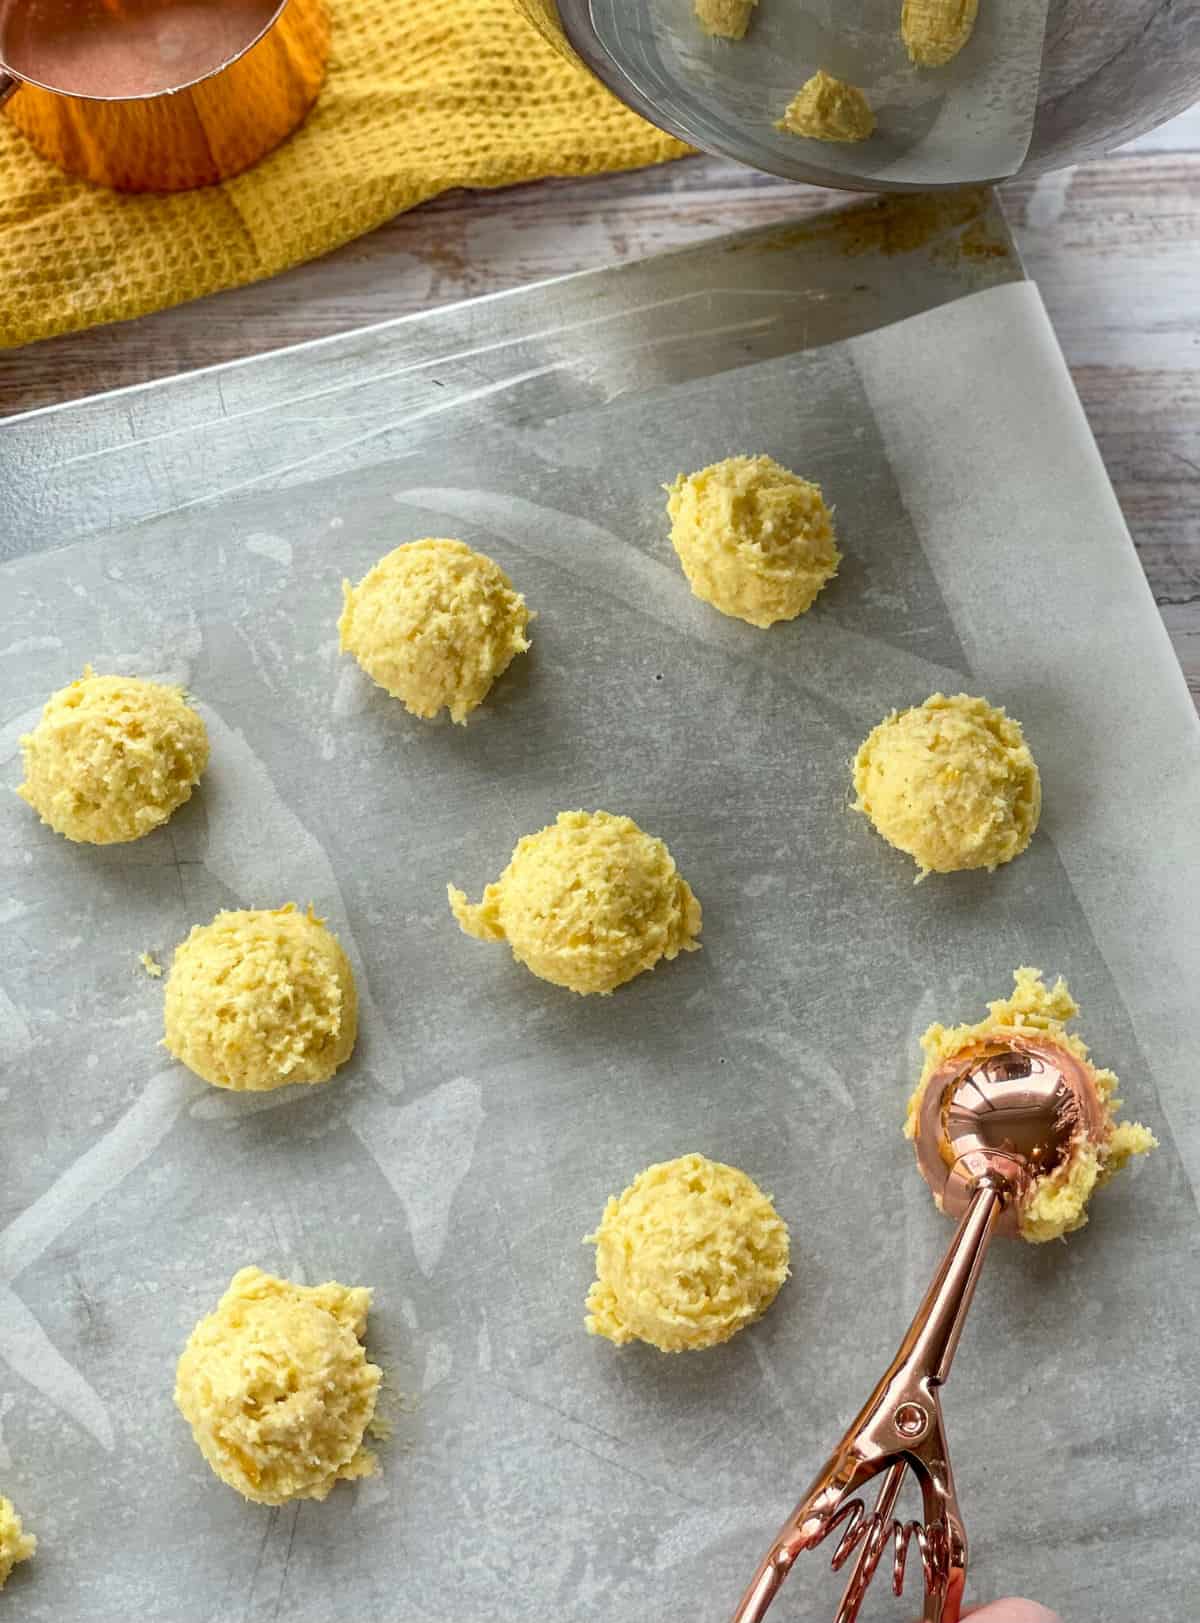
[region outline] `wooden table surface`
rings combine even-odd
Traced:
[[[784,182],[717,160],[695,159],[629,174],[583,181],[547,182],[491,193],[453,194],[397,219],[341,251],[265,283],[131,322],[0,354],[0,416],[271,349],[558,274],[650,254],[723,232],[821,211],[843,200],[836,194]],[[1029,272],[1041,290],[1192,693],[1200,708],[1200,106],[1109,158],[1003,187],[1003,199]]]

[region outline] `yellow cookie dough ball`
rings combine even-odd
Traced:
[[[208,762],[209,746],[205,725],[179,689],[133,677],[96,676],[89,665],[81,678],[50,696],[35,731],[21,738],[26,780],[16,791],[37,811],[43,822],[71,841],[100,845],[136,840],[162,824],[189,798]]]
[[[525,632],[531,615],[506,574],[492,560],[457,540],[428,538],[401,545],[382,558],[355,588],[343,582],[344,608],[338,624],[341,651],[352,653],[366,673],[416,716],[430,720],[446,707],[455,723],[464,723],[514,657],[531,646]]]
[[[789,1234],[768,1196],[743,1172],[694,1153],[646,1168],[620,1196],[609,1198],[598,1229],[587,1241],[596,1245],[596,1279],[587,1297],[586,1329],[621,1346],[637,1338],[667,1353],[706,1348],[726,1341],[766,1312],[789,1273]]]
[[[303,914],[291,903],[277,910],[220,911],[209,925],[196,926],[176,951],[165,993],[165,1047],[199,1076],[217,1086],[238,1091],[264,1091],[290,1083],[324,1083],[351,1056],[357,1032],[357,994],[352,968],[337,939],[310,910]]]
[[[337,1480],[371,1476],[378,1465],[362,1442],[374,1413],[381,1376],[379,1367],[367,1361],[362,1343],[372,1292],[332,1282],[305,1288],[250,1267],[238,1271],[214,1312],[198,1321],[178,1363],[175,1402],[192,1429],[196,1443],[216,1475],[248,1499],[272,1506],[299,1499],[324,1500]]]
[[[911,61],[921,67],[941,67],[954,59],[971,38],[977,16],[978,0],[904,0],[901,15],[901,35]]]
[[[29,1560],[36,1553],[37,1541],[35,1537],[24,1533],[21,1519],[10,1500],[0,1495],[0,1588],[4,1587],[16,1564]]]
[[[835,142],[854,142],[866,139],[873,133],[876,120],[867,98],[862,89],[833,77],[822,69],[809,79],[795,95],[775,127],[782,131],[813,139]]]
[[[1041,779],[1018,722],[980,698],[936,693],[919,706],[891,714],[871,732],[856,754],[852,775],[857,798],[852,809],[865,814],[887,842],[913,857],[922,878],[931,871],[940,873],[979,868],[993,869],[1024,852],[1037,826],[1041,807]]]
[[[681,475],[667,488],[672,541],[694,594],[722,612],[761,628],[805,613],[840,562],[830,511],[818,486],[798,477],[768,456],[733,456],[687,476]]]
[[[750,23],[757,0],[694,0],[694,11],[696,18],[704,32],[713,37],[740,41],[745,35]]]
[[[1122,1102],[1116,1095],[1118,1080],[1113,1072],[1092,1065],[1087,1044],[1066,1026],[1080,1012],[1063,978],[1048,989],[1039,969],[1023,966],[1014,971],[1014,988],[1010,996],[988,1003],[988,1016],[976,1024],[953,1026],[931,1025],[921,1039],[925,1065],[910,1101],[904,1131],[911,1140],[916,1136],[924,1092],[935,1072],[961,1051],[987,1039],[1036,1036],[1049,1041],[1082,1063],[1090,1075],[1105,1112],[1107,1137],[1100,1146],[1081,1138],[1065,1161],[1052,1172],[1033,1179],[1022,1199],[1018,1216],[1020,1235],[1033,1243],[1057,1239],[1086,1225],[1090,1196],[1134,1156],[1149,1152],[1158,1144],[1150,1130],[1138,1123],[1115,1119]]]
[[[698,948],[702,909],[661,840],[645,833],[629,818],[603,812],[560,812],[555,823],[520,840],[501,879],[487,886],[480,904],[471,905],[462,891],[448,885],[450,906],[463,931],[483,941],[508,941],[514,956],[539,977],[582,994],[607,993],[664,959]]]

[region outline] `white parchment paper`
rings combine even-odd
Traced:
[[[838,346],[611,403],[528,431],[502,425],[299,487],[236,497],[4,567],[0,592],[0,752],[8,785],[19,782],[18,735],[83,663],[186,681],[210,725],[214,755],[203,787],[166,828],[136,845],[93,850],[63,843],[7,794],[0,833],[0,1479],[43,1542],[3,1599],[28,1623],[450,1621],[725,1617],[774,1531],[889,1356],[948,1238],[898,1132],[922,1028],[933,1018],[976,1018],[1021,962],[1066,974],[1085,1011],[1083,1029],[1163,1148],[1101,1194],[1090,1227],[1066,1246],[994,1248],[945,1400],[979,1595],[1024,1591],[1087,1623],[1178,1623],[1200,1583],[1189,1512],[1200,1486],[1193,1455],[1197,1122],[1190,1003],[1200,961],[1195,853],[1200,767],[1196,721],[1034,290],[1013,285]],[[377,1479],[280,1511],[246,1505],[207,1472],[171,1402],[175,1358],[192,1324],[249,1261],[309,1282],[331,1277],[376,1287],[368,1346],[387,1371],[393,1435]],[[578,1241],[643,1164],[693,1149],[739,1164],[773,1193],[794,1234],[794,1276],[762,1325],[702,1357],[616,1349],[582,1332],[591,1253]],[[355,1059],[330,1086],[242,1100],[203,1086],[159,1050],[162,988],[137,967],[222,906],[275,904],[311,900],[339,932],[359,971],[363,1025]],[[457,932],[444,902],[447,879],[475,892],[502,869],[517,836],[575,805],[623,811],[665,839],[704,904],[704,949],[604,999],[574,999]],[[849,756],[874,721],[938,688],[983,691],[1022,718],[1045,775],[1046,819],[1029,853],[1005,870],[912,884],[912,867],[847,810]],[[415,722],[336,653],[339,586],[400,540],[456,534],[499,558],[539,612],[533,643],[468,729]],[[818,479],[835,505],[846,563],[808,617],[765,634],[719,617],[690,596],[668,544],[660,485],[681,470],[752,448]],[[833,1610],[823,1556],[794,1574],[780,1617],[818,1621]],[[867,1617],[910,1616],[880,1592]]]

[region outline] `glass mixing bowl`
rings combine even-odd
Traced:
[[[933,68],[913,65],[900,35],[901,0],[758,0],[742,40],[713,38],[699,25],[692,0],[516,0],[517,5],[559,49],[579,57],[621,100],[653,123],[702,150],[800,181],[852,189],[898,191],[985,182],[1054,168],[1095,156],[1171,117],[1200,96],[1200,6],[1169,0],[980,0],[974,29],[953,59]],[[876,130],[866,141],[838,142],[801,137],[775,127],[796,89],[820,68],[864,90],[876,116]]]

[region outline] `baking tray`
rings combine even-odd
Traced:
[[[4,797],[0,1281],[0,1480],[43,1541],[4,1599],[33,1623],[388,1618],[409,1622],[727,1615],[769,1538],[888,1357],[948,1237],[898,1132],[922,1029],[933,1017],[976,1018],[1021,962],[1068,974],[1094,1046],[1163,1147],[1098,1198],[1091,1226],[1064,1247],[996,1246],[945,1398],[979,1595],[1025,1591],[1092,1623],[1176,1623],[1200,1592],[1189,1514],[1200,1480],[1191,1451],[1198,1124],[1189,995],[1200,966],[1194,837],[1200,782],[1196,718],[1044,316],[988,195],[876,205],[464,306],[2,425],[0,669],[6,783],[19,782],[16,737],[84,662],[187,682],[207,716],[214,753],[203,787],[162,832],[126,848],[69,847]],[[174,1362],[191,1325],[246,1262],[311,1282],[331,1276],[376,1287],[368,1347],[388,1373],[382,1474],[316,1505],[249,1507],[210,1476],[171,1404]],[[745,1168],[773,1193],[794,1234],[794,1277],[761,1326],[700,1357],[614,1349],[581,1329],[592,1252],[579,1243],[612,1193],[648,1162],[696,1148]],[[358,1052],[330,1087],[242,1099],[206,1088],[158,1050],[162,991],[137,966],[219,908],[312,900],[343,937],[364,993]],[[577,804],[625,812],[664,837],[705,906],[704,949],[601,999],[574,999],[456,931],[444,901],[448,879],[476,894],[523,834]],[[880,714],[938,688],[982,690],[1021,717],[1044,770],[1046,817],[1030,852],[1004,871],[925,882],[847,810],[847,758]],[[533,645],[467,729],[418,724],[336,654],[339,586],[393,544],[425,533],[458,534],[502,560],[538,611]],[[690,597],[668,545],[659,486],[681,469],[752,447],[820,479],[837,508],[845,565],[808,617],[765,634],[719,617]],[[815,1554],[793,1576],[780,1616],[817,1622],[832,1612],[831,1580]]]

